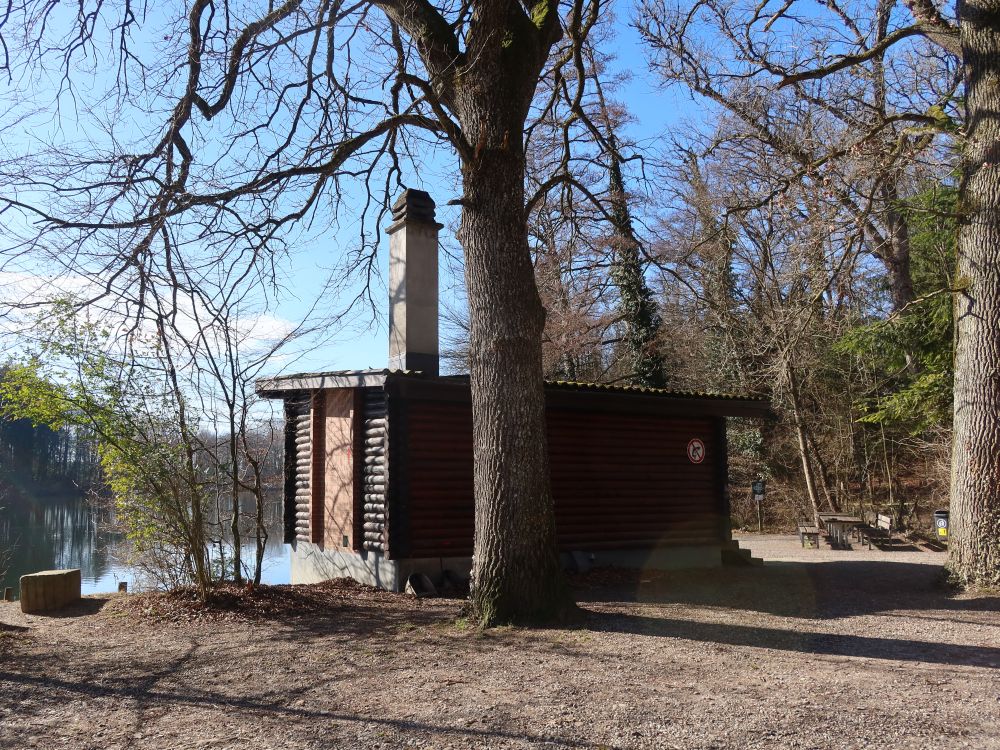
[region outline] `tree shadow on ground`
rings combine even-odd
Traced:
[[[642,571],[635,573],[619,571],[618,579],[588,584],[586,577],[576,580],[576,594],[580,602],[617,601],[716,607],[811,619],[832,619],[900,610],[941,610],[949,612],[1000,612],[1000,596],[982,596],[971,598],[957,597],[944,585],[942,567],[924,564],[884,561],[833,561],[829,562],[769,562],[763,567],[739,567],[697,571]]]
[[[111,596],[88,596],[82,598],[78,601],[56,610],[28,613],[34,616],[52,618],[73,618],[84,617],[96,614],[102,610],[107,603],[111,600]]]
[[[52,704],[59,704],[74,698],[136,701],[139,705],[136,714],[136,727],[145,712],[156,709],[159,713],[176,708],[242,711],[259,718],[270,718],[290,730],[296,721],[307,727],[317,723],[377,726],[409,735],[420,733],[464,743],[471,747],[485,746],[499,740],[539,743],[552,747],[577,747],[616,750],[616,746],[601,742],[582,741],[578,738],[563,739],[553,735],[543,736],[514,730],[492,729],[431,723],[414,719],[362,715],[325,709],[288,705],[287,700],[273,700],[263,696],[222,694],[212,690],[186,685],[179,687],[156,686],[163,676],[175,674],[194,652],[189,651],[175,659],[154,675],[139,676],[110,683],[68,678],[61,676],[8,672],[0,668],[0,684],[7,695],[15,696],[19,693],[39,697]],[[336,739],[330,737],[328,747],[342,747]]]
[[[698,642],[732,646],[748,646],[824,656],[839,656],[1000,669],[1000,648],[893,638],[879,638],[846,634],[827,633],[735,624],[698,621],[625,613],[588,612],[586,627],[594,631],[624,633],[654,637],[681,638]]]
[[[301,614],[291,614],[270,618],[272,623],[289,631],[291,637],[307,641],[332,637],[339,637],[353,639],[377,636],[384,637],[402,635],[412,629],[452,624],[460,614],[462,602],[457,600],[438,600],[430,606],[423,602],[401,594],[393,594],[399,601],[391,605],[368,605],[357,602],[345,602],[326,611]]]

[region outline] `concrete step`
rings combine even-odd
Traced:
[[[753,557],[750,551],[745,549],[740,548],[738,542],[733,541],[728,545],[721,547],[722,564],[732,566],[752,566],[757,567],[762,566],[764,561],[759,558]]]

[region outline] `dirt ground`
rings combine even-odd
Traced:
[[[630,577],[598,571],[576,582],[585,620],[575,628],[534,631],[508,628],[481,633],[459,618],[460,602],[446,599],[422,600],[342,585],[295,587],[263,598],[247,613],[213,617],[137,597],[92,598],[58,616],[24,616],[15,604],[0,603],[0,748],[709,748],[1000,748],[1000,596],[950,596],[938,585],[942,553],[802,550],[791,537],[748,537],[740,541],[768,561],[765,567]]]

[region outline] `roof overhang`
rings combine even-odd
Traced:
[[[603,384],[548,381],[545,386],[547,407],[559,409],[579,409],[595,411],[653,413],[663,415],[737,417],[770,419],[774,416],[768,399],[728,394],[683,391]],[[354,388],[385,388],[400,398],[451,401],[469,401],[469,377],[459,375],[434,377],[411,371],[382,369],[378,370],[348,370],[295,374],[259,380],[256,385],[259,394],[267,398],[288,398],[325,389]]]
[[[381,370],[349,370],[293,374],[258,380],[255,385],[257,393],[266,398],[285,398],[295,392],[342,388],[382,387],[387,379],[394,371],[386,369]]]

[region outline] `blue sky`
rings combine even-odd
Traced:
[[[623,8],[616,23],[615,52],[615,70],[631,72],[631,78],[615,97],[627,104],[634,118],[627,133],[637,141],[652,141],[668,134],[670,130],[699,117],[699,105],[685,91],[675,88],[664,90],[658,86],[648,68],[639,34],[625,22],[628,17]],[[353,325],[346,328],[321,347],[306,352],[290,361],[275,361],[275,368],[293,372],[376,367],[384,367],[387,359],[387,331],[384,318],[372,322],[370,313],[361,312]],[[336,246],[351,242],[357,224],[347,221],[342,230],[343,241],[332,236],[303,249],[292,272],[299,299],[286,299],[276,312],[294,322],[305,313],[308,304],[320,290],[322,274],[315,271],[331,266]],[[446,226],[442,231],[442,240],[451,251],[458,251],[452,232],[457,222],[457,212],[444,204],[461,194],[454,174],[445,166],[430,165],[418,175],[407,176],[413,186],[427,190],[438,204],[438,219]],[[441,257],[442,304],[461,305],[459,288],[463,281],[453,272],[454,266]],[[379,250],[379,263],[385,279],[388,248],[388,238],[384,238]]]
[[[617,7],[616,36],[609,40],[615,57],[614,70],[631,72],[631,78],[614,97],[626,103],[635,120],[628,126],[628,135],[635,140],[651,143],[688,119],[698,119],[698,106],[684,91],[661,91],[648,70],[640,37],[628,24],[632,7],[624,5]],[[375,289],[375,309],[361,307],[336,329],[330,329],[320,345],[302,342],[287,355],[275,358],[268,372],[383,367],[387,361],[386,296],[384,288]],[[324,281],[335,271],[343,254],[357,245],[358,222],[348,209],[337,216],[337,230],[304,232],[290,259],[283,264],[283,291],[270,315],[297,325],[323,290]],[[70,142],[88,140],[85,116],[78,123],[72,97],[62,96],[58,112],[52,104],[59,79],[57,75],[27,83],[15,81],[0,91],[1,99],[17,103],[20,90],[41,105],[21,129],[4,130],[0,153],[31,150],[47,140]],[[461,253],[453,234],[458,218],[457,210],[444,204],[460,195],[461,189],[450,160],[431,157],[419,175],[403,175],[407,184],[427,190],[439,205],[443,251]],[[442,303],[454,307],[461,306],[461,280],[457,263],[441,258]],[[114,73],[109,59],[90,59],[80,80],[92,75],[98,85]],[[320,301],[319,311],[338,312],[357,289],[356,285]],[[49,269],[22,265],[16,268],[6,264],[0,274],[16,271],[23,276],[36,274],[43,284]],[[118,121],[114,126],[124,134],[158,123],[147,118],[147,122]],[[162,43],[154,28],[144,29],[142,42],[152,51]],[[378,259],[384,284],[389,241],[383,236]],[[86,110],[87,85],[80,88],[80,105]],[[9,224],[22,220],[10,213],[1,219]],[[18,282],[0,288],[0,295],[9,292]],[[113,122],[115,115],[107,113],[103,117]]]

